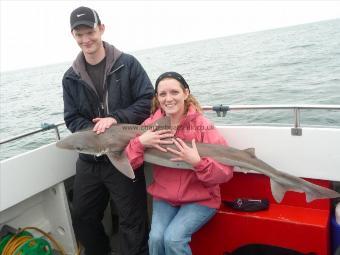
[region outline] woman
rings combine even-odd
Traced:
[[[201,113],[201,108],[199,104],[191,94],[188,84],[182,76],[175,72],[165,72],[156,81],[152,110],[152,114],[143,124],[147,125],[164,116],[170,116],[172,130],[150,130],[130,141],[126,149],[126,153],[134,170],[143,163],[144,149],[150,147],[154,147],[165,152],[174,154],[173,161],[185,161],[193,166],[194,171],[170,168],[156,165],[153,166],[153,183],[148,187],[148,191],[153,197],[153,209],[151,231],[149,235],[149,249],[151,255],[174,254],[192,254],[189,244],[192,234],[198,230],[213,217],[221,202],[219,184],[230,180],[233,174],[232,167],[223,165],[210,158],[200,158],[195,142],[218,144],[226,144],[224,139],[213,126]],[[175,143],[177,150],[165,146],[170,143]],[[182,140],[191,141],[192,147],[185,144]]]

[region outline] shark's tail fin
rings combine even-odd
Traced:
[[[306,192],[306,201],[309,202],[310,202],[317,199],[331,198],[335,198],[340,197],[340,193],[337,192],[331,189],[324,187],[311,183],[310,183],[312,187],[311,190]]]
[[[304,191],[306,194],[306,199],[307,203],[317,199],[327,199],[340,197],[340,193],[337,192],[331,189],[324,187],[305,181],[306,182],[308,183],[307,188],[308,186],[308,190],[301,190],[297,188],[291,188],[275,181],[271,179],[270,180],[272,194],[276,202],[279,203],[281,202],[287,190],[303,193]]]

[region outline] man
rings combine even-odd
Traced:
[[[96,11],[86,7],[79,7],[72,12],[70,17],[71,33],[81,49],[80,53],[63,77],[64,118],[67,126],[72,132],[91,127],[98,135],[116,123],[131,123],[138,124],[148,117],[150,109],[151,99],[154,92],[151,82],[142,66],[133,56],[123,53],[113,46],[103,41],[102,36],[105,30]],[[118,212],[120,237],[119,242],[121,255],[148,254],[147,240],[148,236],[148,221],[145,184],[143,169],[136,170],[136,180],[131,180],[122,174],[111,164],[106,156],[97,157],[90,155],[80,154],[76,166],[76,173],[74,187],[72,218],[75,232],[77,238],[85,249],[85,255],[103,255],[110,254],[110,242],[104,231],[101,221],[110,196],[114,202]]]

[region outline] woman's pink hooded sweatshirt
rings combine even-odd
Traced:
[[[194,171],[170,168],[157,165],[153,165],[153,182],[148,186],[148,191],[155,199],[164,200],[175,206],[190,203],[195,203],[213,208],[219,208],[221,202],[220,189],[219,184],[229,181],[233,175],[233,167],[221,164],[208,157],[203,157],[199,163],[194,167]],[[190,106],[186,116],[181,122],[174,136],[191,142],[194,138],[196,142],[227,145],[224,139],[215,128],[212,123],[201,114],[196,111],[194,107]],[[135,169],[142,165],[144,160],[144,147],[137,137],[130,141],[125,151],[133,169]],[[159,108],[154,114],[144,121],[143,125],[149,125],[164,116]]]

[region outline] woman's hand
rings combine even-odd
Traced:
[[[117,124],[117,122],[115,118],[111,117],[107,117],[103,118],[95,118],[91,121],[96,124],[95,125],[92,130],[98,134],[105,132],[105,130],[111,127],[112,125]]]
[[[159,130],[155,131],[155,127],[154,129],[146,131],[140,136],[139,137],[139,141],[146,147],[153,147],[161,151],[166,152],[167,150],[160,146],[163,145],[171,144],[174,143],[170,140],[162,140],[164,139],[173,137],[173,135],[171,132],[171,130]]]
[[[197,165],[200,162],[201,158],[199,154],[196,146],[195,139],[192,140],[192,147],[189,147],[182,139],[178,138],[174,139],[172,139],[178,150],[176,150],[171,148],[167,148],[167,150],[178,156],[170,160],[175,161],[183,161],[193,166]]]

